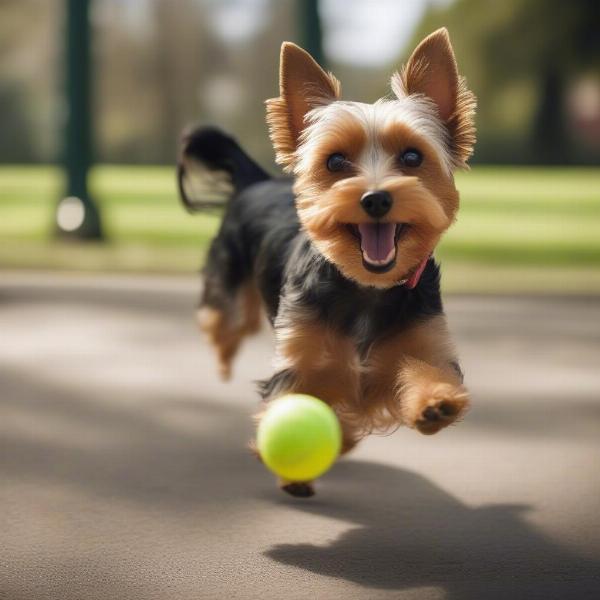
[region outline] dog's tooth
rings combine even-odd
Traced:
[[[388,256],[384,259],[379,260],[370,258],[368,254],[364,250],[362,253],[364,260],[368,263],[373,265],[378,266],[386,265],[391,262],[395,255],[395,249],[388,254]]]

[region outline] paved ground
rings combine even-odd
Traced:
[[[255,400],[251,381],[269,372],[270,339],[266,334],[245,346],[233,384],[218,383],[211,354],[197,336],[191,319],[197,281],[177,279],[109,279],[0,274],[0,598],[9,600],[290,598],[325,599],[583,599],[600,597],[600,302],[591,299],[451,298],[446,303],[475,402],[467,421],[430,439],[405,429],[387,437],[371,438],[323,479],[314,500],[296,500],[275,490],[268,472],[245,452]]]

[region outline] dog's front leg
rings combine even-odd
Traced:
[[[449,363],[448,368],[437,367],[421,360],[410,357],[406,357],[402,362],[398,375],[399,400],[401,404],[404,423],[415,428],[423,434],[433,434],[456,421],[466,410],[469,404],[469,398],[468,393],[459,376]]]
[[[425,434],[433,434],[454,422],[465,413],[469,405],[469,395],[462,381],[462,375],[444,316],[438,315],[407,330],[400,332],[373,346],[369,359],[366,401],[376,405],[379,401],[385,404],[386,412],[398,421]]]
[[[263,384],[263,395],[266,401],[291,392],[310,394],[328,403],[337,412],[342,428],[342,453],[349,451],[357,442],[359,438],[357,431],[344,416],[347,407],[358,404],[360,385],[360,370],[358,357],[352,340],[304,312],[296,311],[292,316],[280,315],[275,324],[276,346],[276,373]],[[282,489],[295,496],[310,496],[313,492],[312,482],[293,482],[280,480],[279,484]]]

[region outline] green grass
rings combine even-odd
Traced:
[[[457,222],[444,238],[437,254],[444,264],[444,287],[453,290],[488,291],[516,291],[600,292],[600,168],[548,168],[476,167],[471,172],[458,174],[457,183],[463,201]],[[219,223],[218,215],[189,216],[181,207],[177,199],[173,168],[166,167],[129,167],[99,166],[91,174],[91,189],[100,206],[108,239],[107,244],[86,244],[60,243],[52,239],[54,208],[63,186],[60,170],[50,167],[0,167],[0,268],[74,269],[111,271],[188,272],[199,269],[204,252]]]
[[[560,266],[600,266],[600,169],[574,169],[486,168],[480,167],[469,173],[459,175],[458,185],[462,198],[462,204],[457,225],[449,231],[441,247],[441,257],[505,265]]]

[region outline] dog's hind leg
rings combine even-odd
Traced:
[[[197,318],[200,329],[207,335],[217,354],[220,375],[225,381],[231,377],[231,367],[232,361],[244,337],[258,331],[260,324],[260,307],[258,293],[253,283],[247,282],[240,287],[235,297],[220,307],[202,304],[198,310]]]
[[[220,374],[223,379],[229,379],[231,375],[231,364],[244,336],[257,332],[260,326],[260,296],[252,277],[247,276],[235,251],[223,242],[222,238],[217,237],[212,244],[205,270],[205,286],[197,316],[198,326],[207,336],[217,354]]]
[[[258,293],[253,283],[249,282],[241,286],[234,297],[224,304],[218,307],[202,303],[197,312],[197,319],[200,329],[204,332],[215,349],[218,357],[220,375],[225,381],[231,377],[231,363],[244,337],[258,331],[260,324],[260,307]]]

